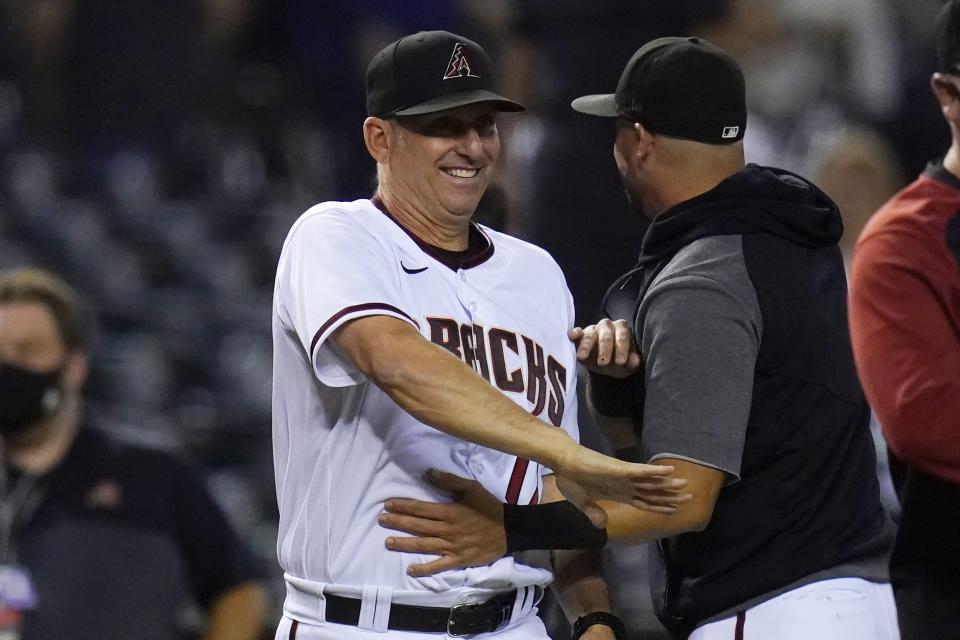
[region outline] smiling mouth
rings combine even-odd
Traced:
[[[460,178],[472,178],[478,175],[481,169],[477,168],[450,168],[448,169],[443,169],[443,172],[453,177]]]

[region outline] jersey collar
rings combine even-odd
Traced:
[[[960,191],[960,179],[948,171],[943,165],[943,159],[930,162],[927,166],[924,172],[925,175],[956,190]]]
[[[474,222],[470,222],[468,245],[466,250],[458,252],[446,250],[425,242],[401,223],[391,214],[382,200],[377,194],[370,198],[370,202],[412,239],[423,252],[452,270],[469,269],[477,266],[487,261],[494,254],[494,246],[492,241],[485,231]]]

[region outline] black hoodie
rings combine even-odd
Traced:
[[[756,603],[806,581],[843,575],[883,579],[882,564],[892,541],[891,523],[880,505],[873,447],[868,428],[869,412],[855,372],[847,327],[845,274],[837,243],[843,231],[838,207],[819,189],[799,176],[777,169],[749,165],[713,189],[657,215],[644,238],[638,266],[609,290],[604,307],[609,316],[635,318],[634,335],[644,335],[640,302],[656,278],[670,265],[680,250],[699,239],[717,236],[739,236],[746,271],[762,320],[738,481],[721,489],[709,526],[701,532],[685,534],[661,541],[659,560],[651,566],[654,601],[661,621],[677,636],[683,636],[696,625]],[[602,414],[633,414],[642,440],[644,393],[643,375],[631,378],[631,392],[593,377],[594,398]],[[844,573],[859,563],[873,564],[873,569]],[[671,363],[681,368],[699,363]]]

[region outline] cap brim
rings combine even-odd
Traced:
[[[580,97],[572,101],[571,106],[575,111],[589,115],[612,118],[620,116],[615,101],[615,94],[595,94]]]
[[[484,103],[491,103],[498,111],[515,112],[524,111],[525,107],[519,103],[487,90],[473,90],[448,94],[396,111],[394,115],[403,116],[427,114],[470,105]]]

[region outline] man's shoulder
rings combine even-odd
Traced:
[[[384,238],[389,236],[389,229],[384,230],[387,219],[369,200],[357,200],[350,202],[330,201],[317,204],[308,209],[292,224],[284,242],[281,258],[281,262],[288,260],[308,246],[314,251],[318,245],[323,247],[323,252],[338,255],[355,251],[358,244],[369,243],[382,243]]]
[[[743,245],[743,236],[739,234],[708,236],[696,239],[683,247],[671,258],[654,280],[653,286],[670,281],[680,279],[696,280],[701,279],[722,283],[739,282],[746,273]]]
[[[704,318],[714,316],[722,307],[728,313],[728,317],[740,317],[759,327],[762,323],[757,293],[744,254],[742,234],[702,237],[688,244],[675,254],[652,281],[641,302],[640,313],[645,322],[655,318],[664,318],[663,313],[680,313],[692,317]],[[654,314],[653,308],[660,309]]]
[[[378,211],[371,201],[366,199],[351,201],[328,201],[315,204],[302,213],[292,225],[289,235],[293,235],[303,228],[322,230],[326,228],[331,229],[344,226],[362,229],[370,223],[371,218],[379,218]]]
[[[858,244],[883,236],[900,241],[920,240],[932,234],[941,236],[947,219],[955,217],[960,209],[960,190],[928,174],[923,174],[885,202],[868,221],[860,237]]]

